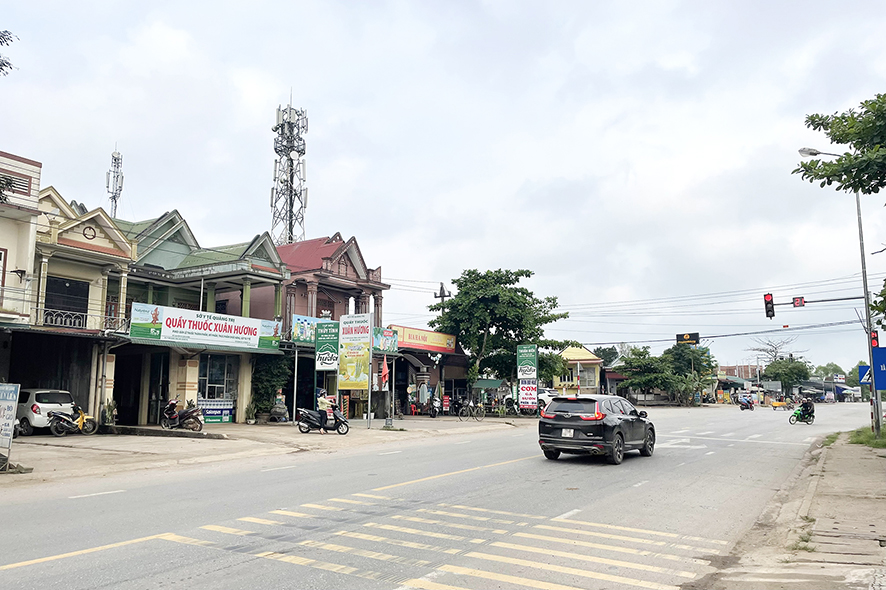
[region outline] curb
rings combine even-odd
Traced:
[[[810,507],[818,486],[818,482],[820,481],[829,447],[824,445],[820,454],[813,472],[810,474],[811,480],[808,486],[798,513],[798,518],[807,518]]]
[[[145,428],[126,426],[102,426],[100,433],[114,435],[129,435],[159,437],[184,438],[205,439],[220,439],[227,440],[231,438],[227,434],[206,432],[197,432],[185,430],[162,430],[151,428]]]

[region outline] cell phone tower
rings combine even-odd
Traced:
[[[305,214],[308,192],[305,183],[305,141],[303,137],[308,131],[308,122],[306,110],[293,109],[290,103],[286,108],[278,107],[276,117],[276,125],[271,129],[277,134],[274,141],[274,149],[278,157],[274,162],[274,186],[271,190],[272,225],[271,232],[272,238],[277,245],[287,244],[305,240]]]
[[[115,150],[111,156],[111,168],[106,175],[106,183],[107,191],[110,195],[111,207],[111,217],[116,218],[117,203],[122,193],[124,177],[122,171],[122,155],[117,151],[115,145]]]

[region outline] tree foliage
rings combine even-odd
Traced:
[[[622,363],[619,367],[619,372],[627,377],[623,385],[630,388],[638,390],[645,394],[651,393],[655,389],[673,393],[677,386],[678,382],[669,362],[666,358],[652,356],[648,347],[632,347],[628,354],[621,356]]]
[[[253,368],[252,383],[252,403],[260,413],[269,411],[274,404],[277,391],[287,384],[292,376],[292,364],[289,357],[273,355],[258,355]]]
[[[831,362],[817,367],[812,371],[812,375],[824,379],[837,374],[845,375],[844,371],[838,364]]]
[[[544,338],[544,326],[568,316],[568,312],[557,313],[557,297],[536,298],[532,292],[518,284],[522,279],[531,277],[534,273],[528,270],[491,270],[483,272],[473,269],[463,270],[461,277],[452,280],[459,292],[451,299],[429,306],[430,310],[441,314],[428,323],[433,329],[455,335],[469,356],[468,382],[472,383],[487,369],[500,378],[510,378],[516,374],[516,347],[520,344],[536,344],[541,349],[560,350],[573,343]]]
[[[779,381],[782,386],[782,393],[786,394],[790,393],[793,387],[803,381],[809,379],[810,374],[809,367],[803,362],[787,359],[785,360],[777,360],[769,364],[766,368],[763,374],[764,379]]]
[[[1,54],[0,55],[0,76],[6,76],[14,67],[7,57]],[[0,31],[0,46],[9,46],[13,41],[19,39],[8,30]]]
[[[553,377],[565,374],[568,368],[568,363],[558,352],[540,352],[538,356],[539,368],[538,366],[539,380],[539,386],[543,383],[549,385],[553,383]]]
[[[618,358],[619,354],[618,350],[614,345],[609,347],[597,347],[592,350],[592,353],[603,360],[603,367],[611,367],[613,362]]]
[[[856,191],[865,194],[878,193],[886,184],[886,149],[883,145],[886,141],[886,94],[877,94],[874,99],[863,101],[858,110],[854,109],[831,115],[812,114],[807,116],[805,124],[810,129],[823,132],[831,143],[847,147],[846,151],[835,159],[813,159],[802,163],[792,172],[811,182],[819,181],[821,187],[835,185],[837,190]]]
[[[687,376],[691,375],[693,372],[702,377],[709,375],[716,369],[717,365],[708,348],[697,348],[685,343],[678,343],[663,352],[663,356],[667,359],[671,366],[672,370],[676,375]]]

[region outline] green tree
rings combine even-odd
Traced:
[[[678,382],[672,370],[670,362],[665,358],[652,356],[648,347],[632,347],[627,355],[621,356],[622,363],[619,367],[619,372],[628,378],[622,384],[630,388],[638,390],[645,394],[651,393],[655,388],[672,394],[677,390]]]
[[[603,360],[603,367],[611,367],[613,362],[618,358],[619,354],[617,349],[614,345],[609,347],[598,347],[592,350],[592,353]]]
[[[848,148],[845,152],[835,159],[813,159],[802,163],[792,172],[811,182],[819,181],[821,187],[836,184],[836,189],[867,194],[877,193],[886,183],[886,101],[886,94],[877,94],[874,99],[863,101],[858,110],[852,109],[840,114],[826,115],[817,114],[807,115],[805,124],[808,128],[823,132],[830,142]]]
[[[568,368],[568,364],[564,358],[557,352],[540,352],[538,356],[539,366],[539,382],[550,386],[553,382],[553,377],[565,374]]]
[[[429,306],[430,310],[441,314],[428,323],[433,329],[455,335],[469,356],[468,382],[472,385],[484,369],[488,369],[501,378],[513,377],[516,373],[516,347],[520,344],[536,344],[540,349],[561,350],[571,343],[544,338],[544,326],[563,318],[568,317],[568,313],[555,313],[558,306],[557,297],[536,298],[532,292],[518,285],[521,279],[532,277],[534,273],[528,270],[492,270],[483,272],[473,269],[463,270],[461,277],[452,280],[459,292],[449,300]]]
[[[717,365],[708,348],[697,348],[685,343],[678,343],[663,352],[662,356],[670,363],[674,374],[679,375],[686,376],[690,375],[694,372],[701,376],[705,376],[709,375],[716,369]]]
[[[3,55],[0,55],[0,76],[6,76],[14,67],[7,57]],[[9,46],[13,41],[19,39],[8,30],[0,31],[0,46]]]
[[[252,403],[259,412],[268,412],[274,404],[276,393],[292,378],[292,363],[290,357],[274,355],[258,355],[253,369],[252,382]]]
[[[812,375],[823,379],[831,377],[836,374],[845,375],[845,373],[841,367],[835,363],[831,362],[817,367],[812,371]]]
[[[769,364],[766,368],[763,374],[764,379],[779,381],[782,386],[782,392],[787,395],[791,392],[793,387],[802,381],[808,379],[810,375],[809,367],[805,363],[795,360],[788,359],[784,360],[777,360]]]

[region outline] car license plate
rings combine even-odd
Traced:
[[[562,429],[561,432],[561,437],[567,438],[571,438],[573,437],[574,429]]]

